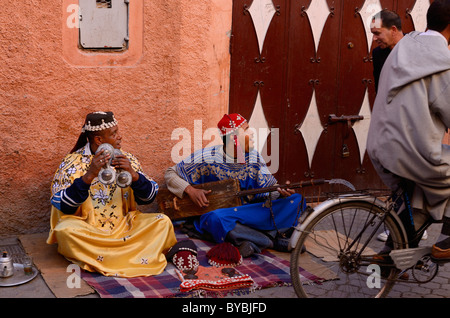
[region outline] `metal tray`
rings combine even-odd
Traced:
[[[0,278],[0,287],[7,287],[19,285],[26,283],[32,280],[37,276],[38,272],[37,267],[36,269],[34,265],[32,268],[33,271],[31,275],[25,275],[24,271],[23,266],[22,264],[15,263],[13,264],[14,268],[14,273],[12,276],[4,278]]]

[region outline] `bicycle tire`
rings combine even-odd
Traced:
[[[355,200],[333,205],[326,209],[318,215],[309,223],[301,234],[295,247],[291,254],[290,271],[294,289],[298,297],[331,298],[343,298],[386,297],[395,283],[395,278],[400,271],[393,266],[378,267],[380,276],[376,276],[376,266],[372,266],[366,259],[372,257],[382,250],[385,244],[377,240],[377,235],[383,231],[388,230],[393,241],[394,249],[405,248],[405,240],[402,229],[396,218],[389,214],[383,219],[378,217],[387,213],[379,207],[368,202]],[[366,264],[355,256],[360,250],[364,243],[368,243],[363,254],[366,260]],[[362,238],[357,240],[357,233],[363,232]],[[381,223],[377,232],[373,234],[378,223]],[[345,251],[353,241],[353,248]],[[360,231],[367,223],[368,227],[364,231]],[[375,222],[368,222],[375,215]],[[302,252],[306,247],[306,251]]]

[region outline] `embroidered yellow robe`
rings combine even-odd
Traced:
[[[98,272],[106,276],[130,277],[155,275],[159,274],[165,269],[167,262],[164,253],[176,243],[173,225],[167,216],[157,213],[143,213],[138,210],[131,187],[121,189],[115,183],[107,186],[100,183],[96,178],[90,187],[88,199],[79,207],[74,215],[65,215],[53,205],[51,211],[51,228],[47,242],[49,244],[57,243],[59,253],[85,270]],[[70,186],[74,180],[84,175],[87,171],[93,156],[83,148],[75,153],[67,155],[56,172],[52,184],[52,197],[60,191]],[[130,160],[134,169],[150,180],[143,172],[138,160],[130,154],[125,153]]]

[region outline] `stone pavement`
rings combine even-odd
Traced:
[[[389,295],[389,298],[450,298],[450,264],[446,264],[445,266],[441,266],[438,274],[431,282],[423,284],[397,283]],[[56,298],[46,284],[40,274],[34,279],[26,284],[10,287],[0,287],[0,298]],[[267,299],[280,298],[296,298],[295,292],[292,286],[284,286],[282,287],[274,287],[256,291],[250,295],[242,296],[229,296],[226,298],[263,298]],[[421,245],[424,246],[432,245],[436,240],[440,232],[440,225],[432,225],[428,231],[429,236],[426,241],[422,241]],[[20,244],[16,238],[4,238],[0,240],[0,246],[16,244]],[[100,298],[96,293],[85,296],[79,298]]]

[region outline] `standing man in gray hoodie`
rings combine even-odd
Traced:
[[[433,247],[432,256],[436,261],[450,261],[450,146],[441,143],[446,131],[450,126],[450,32],[450,0],[435,0],[430,6],[427,13],[427,32],[411,32],[398,42],[386,61],[381,73],[377,96],[375,101],[368,138],[367,150],[375,168],[386,185],[393,189],[397,188],[400,182],[405,179],[413,183],[411,191],[414,214],[429,215],[436,221],[443,220],[442,235]],[[425,219],[413,215],[416,230]]]

